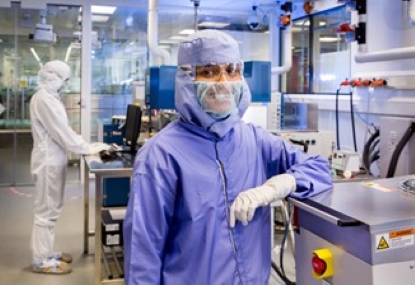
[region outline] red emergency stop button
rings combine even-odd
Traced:
[[[324,249],[319,249],[313,250],[312,254],[313,254],[311,261],[312,269],[312,275],[317,279],[322,279],[333,276],[333,258],[331,253],[330,250],[323,248]]]
[[[315,254],[314,254],[312,258],[312,265],[314,272],[318,275],[323,275],[327,268],[327,265],[325,261],[321,259]]]

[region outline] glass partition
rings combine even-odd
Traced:
[[[293,21],[293,25],[292,68],[286,76],[286,93],[311,94],[315,93],[324,94],[335,94],[338,87],[343,80],[350,77],[350,47],[345,36],[336,32],[340,24],[351,22],[350,15],[345,6],[341,7],[311,15]]]
[[[341,82],[346,78],[350,78],[350,67],[351,61],[350,56],[350,46],[346,41],[344,35],[337,33],[338,26],[344,23],[350,23],[350,13],[346,11],[345,7],[340,8],[316,14],[313,18],[313,75],[312,80],[314,93],[335,93],[339,87]]]
[[[144,103],[144,78],[148,63],[147,34],[147,8],[143,7],[126,7],[92,6],[92,84],[91,107],[91,141],[100,141],[103,139],[98,137],[98,128],[101,123],[106,123],[111,122],[112,117],[118,115],[125,116],[128,104],[133,103]]]
[[[310,84],[310,79],[309,81],[311,59],[310,56],[310,22],[309,17],[294,20],[292,24],[292,66],[291,70],[287,74],[287,85],[286,83],[287,88],[286,93],[311,93]]]
[[[1,25],[0,34],[0,110],[4,110],[0,114],[0,155],[2,159],[0,166],[0,184],[32,184],[30,173],[30,154],[33,143],[30,128],[30,99],[36,91],[38,86],[38,72],[41,66],[48,61],[56,59],[65,60],[66,48],[73,38],[73,31],[79,27],[79,7],[49,5],[46,10],[24,9],[17,3],[13,3],[11,7],[0,8],[0,21]],[[46,25],[52,29],[52,33],[45,34],[37,28],[37,24]],[[72,74],[72,87],[79,89],[80,81],[76,74]],[[80,61],[72,62],[72,65],[79,65]],[[79,104],[73,107],[79,109]]]

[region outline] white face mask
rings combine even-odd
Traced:
[[[59,93],[60,93],[65,90],[68,86],[68,80],[64,80],[66,81],[63,81],[61,87],[56,91]]]
[[[195,81],[196,91],[197,98],[199,103],[204,110],[206,112],[214,118],[217,119],[222,119],[227,117],[233,112],[237,112],[237,106],[240,100],[243,88],[242,80],[237,81],[223,81],[219,82],[199,81]]]

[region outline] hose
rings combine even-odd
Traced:
[[[338,88],[336,92],[335,105],[335,109],[336,127],[336,134],[337,146],[337,150],[340,150],[340,142],[339,125],[339,96],[340,88]]]
[[[370,149],[372,144],[375,140],[376,138],[380,136],[380,132],[379,129],[376,129],[376,130],[371,136],[365,144],[362,156],[364,166],[367,172],[370,173]]]
[[[390,161],[386,178],[390,178],[394,177],[396,169],[397,164],[399,159],[399,157],[403,149],[407,143],[409,141],[415,130],[415,122],[412,122],[405,133],[402,137],[395,149],[392,155],[391,161]]]
[[[303,150],[306,154],[308,151],[308,144],[306,142],[292,139],[289,139],[291,143],[292,142],[294,144],[300,145],[303,146]]]
[[[380,158],[379,151],[380,150],[375,151],[370,157],[370,164],[371,164]]]
[[[351,116],[352,132],[353,135],[354,149],[356,153],[357,151],[356,132],[355,125],[354,113],[353,102],[353,92],[351,92],[350,95],[350,112]]]
[[[279,263],[280,261],[280,267],[278,267],[278,265],[272,261],[271,260],[271,265],[278,275],[285,283],[287,285],[295,285],[296,283],[288,279],[288,278],[285,273],[283,262],[284,251],[285,243],[287,238],[290,225],[291,221],[291,209],[290,204],[287,205],[288,209],[288,215],[286,223],[284,230],[283,238],[281,243],[280,256]]]

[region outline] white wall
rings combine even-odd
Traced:
[[[269,46],[265,43],[268,43],[269,34],[261,33],[245,32],[231,31],[227,32],[238,41],[241,54],[244,61],[251,61],[255,60],[262,61],[270,61],[269,50]]]

